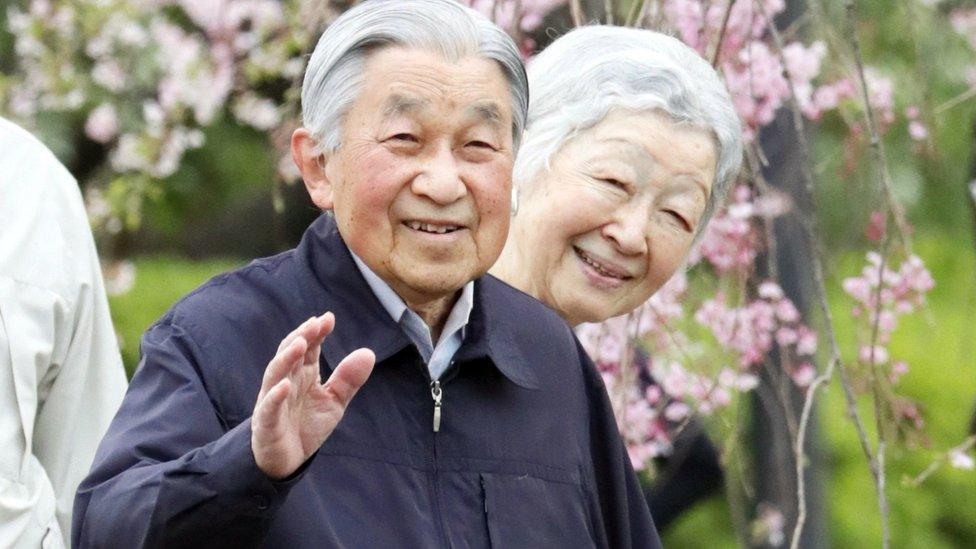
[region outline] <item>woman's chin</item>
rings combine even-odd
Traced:
[[[567,293],[568,299],[556,301],[562,306],[554,307],[561,316],[573,326],[583,323],[599,323],[631,312],[645,302],[650,296],[642,300],[620,299],[625,296],[616,296],[603,292],[596,292],[585,286],[573,285],[577,287],[571,293]]]
[[[557,308],[557,312],[572,326],[576,326],[583,323],[598,323],[608,319],[615,315],[607,311],[605,305],[602,307],[595,304],[574,302],[563,308]]]

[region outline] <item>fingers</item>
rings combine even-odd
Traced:
[[[278,348],[279,352],[289,345],[293,341],[300,336],[305,338],[309,343],[314,339],[321,339],[330,333],[334,326],[335,322],[334,316],[331,312],[327,312],[319,317],[311,317],[300,325],[283,339]]]
[[[313,363],[317,365],[322,343],[325,338],[331,333],[335,325],[335,319],[334,314],[330,312],[326,312],[309,325],[303,335],[308,343],[308,348],[305,354],[305,363],[309,364]]]
[[[300,377],[299,386],[300,391],[320,382],[317,365],[322,341],[333,330],[335,323],[335,317],[331,312],[327,312],[320,316],[308,319],[285,337],[279,345],[278,352],[266,370],[258,396],[258,400],[264,397],[271,388],[281,379],[286,376]],[[307,372],[302,372],[300,367],[304,364],[310,366]],[[302,360],[295,363],[298,358]],[[301,347],[300,351],[296,345]]]
[[[265,437],[269,435],[273,438],[276,427],[278,427],[291,386],[289,378],[283,378],[269,390],[264,398],[259,400],[257,407],[253,415],[252,423],[254,424],[251,428],[256,428],[255,432],[265,433]]]
[[[362,348],[354,351],[345,357],[339,364],[326,382],[321,388],[324,396],[333,400],[344,409],[366,381],[373,370],[375,359],[374,353],[370,349]]]
[[[263,376],[261,389],[258,396],[258,403],[265,397],[270,390],[283,379],[287,378],[294,368],[296,364],[301,364],[301,360],[307,349],[308,345],[304,338],[298,338],[293,340],[288,346],[278,352],[268,365]]]

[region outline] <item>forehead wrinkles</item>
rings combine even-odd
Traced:
[[[466,106],[472,103],[482,103],[475,107],[477,116],[496,121],[500,115],[499,107],[507,113],[510,109],[507,83],[500,69],[485,71],[486,65],[494,66],[494,62],[476,63],[474,58],[467,58],[464,64],[443,62],[433,65],[426,63],[421,66],[401,65],[387,66],[385,70],[370,71],[368,86],[382,93],[391,93],[387,102],[390,113],[406,113],[432,107],[432,102],[440,102],[453,107]],[[481,107],[490,107],[489,103],[495,103],[496,109],[486,109]]]
[[[640,129],[627,127],[617,135],[605,135],[597,138],[595,149],[600,158],[623,162],[634,169],[639,180],[648,180],[659,176],[674,177],[689,176],[696,179],[700,178],[708,181],[714,168],[714,153],[709,160],[709,147],[712,143],[709,136],[697,132],[675,127],[668,128],[660,127],[644,128],[645,134],[636,133]],[[677,146],[680,140],[681,146]]]

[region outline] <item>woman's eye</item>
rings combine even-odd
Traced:
[[[612,178],[599,178],[600,181],[621,189],[626,189],[626,185],[619,180]]]
[[[673,210],[665,210],[666,215],[667,214],[686,231],[691,232],[692,229],[690,224],[682,215],[677,212]]]

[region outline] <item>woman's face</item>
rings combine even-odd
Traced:
[[[551,159],[551,171],[541,170],[532,181],[523,183],[519,207],[510,236],[512,263],[505,268],[511,283],[537,297],[559,312],[571,324],[600,321],[632,311],[646,300],[669,279],[685,260],[707,202],[715,176],[716,148],[711,134],[703,130],[676,125],[658,112],[612,111],[603,121],[566,142]]]

